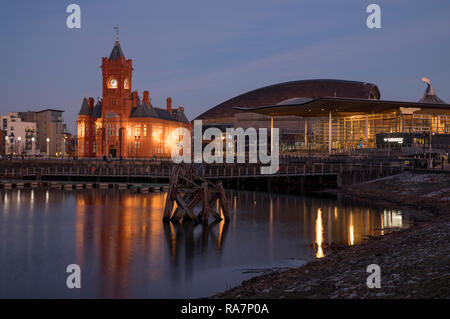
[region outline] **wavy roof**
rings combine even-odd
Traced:
[[[240,95],[230,99],[212,108],[198,116],[197,119],[211,119],[229,117],[233,117],[237,110],[233,107],[251,108],[268,105],[274,105],[287,100],[295,98],[309,98],[313,99],[323,97],[338,97],[368,99],[380,99],[380,92],[378,88],[375,84],[363,82],[329,79],[317,79],[313,80],[303,80],[280,83],[260,88]]]

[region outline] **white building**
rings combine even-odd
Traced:
[[[35,122],[27,122],[23,121],[18,112],[9,112],[5,115],[0,117],[0,122],[1,128],[5,133],[5,140],[6,154],[23,155],[36,155],[37,131],[37,127]]]

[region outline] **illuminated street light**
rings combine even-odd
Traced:
[[[46,153],[47,151],[47,155],[48,159],[50,155],[49,146],[50,138],[47,137],[46,140],[47,144],[47,148]]]

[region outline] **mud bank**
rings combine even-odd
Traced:
[[[244,282],[239,286],[223,293],[217,294],[212,298],[450,298],[450,174],[420,174],[406,172],[400,174],[349,187],[343,190],[342,195],[382,205],[397,206],[416,222],[412,227],[394,232],[383,236],[373,237],[360,244],[337,251],[333,251],[323,259],[318,259],[304,266],[286,271],[256,277]],[[366,271],[369,264],[378,264],[381,269],[381,288],[368,288],[366,282],[369,275]]]

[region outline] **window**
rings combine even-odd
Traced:
[[[132,148],[133,145],[133,142],[129,142],[129,154],[131,154],[133,150],[133,146]]]
[[[96,153],[97,151],[96,142],[93,142],[93,152]]]
[[[119,124],[116,124],[116,136],[119,136]]]
[[[144,125],[144,129],[143,127],[144,131],[143,134],[145,138],[147,135],[147,125]]]
[[[83,153],[84,152],[83,143],[84,142],[80,142],[80,152]]]
[[[135,128],[135,133],[136,135],[134,136],[141,136],[141,125],[136,125]]]

